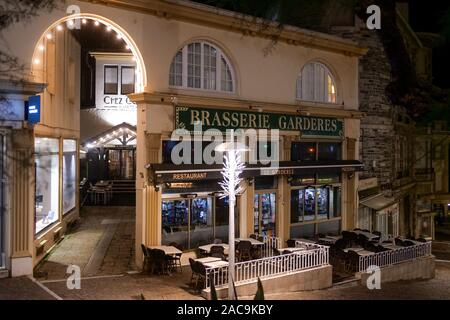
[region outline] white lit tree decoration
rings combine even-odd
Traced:
[[[221,172],[223,179],[219,184],[223,190],[222,198],[229,197],[229,251],[228,260],[229,264],[228,271],[228,296],[231,301],[234,297],[234,291],[232,282],[235,277],[235,220],[234,209],[236,201],[236,196],[245,190],[240,186],[243,180],[240,176],[245,168],[244,164],[241,158],[241,152],[247,150],[245,146],[231,142],[229,143],[223,143],[216,148],[216,151],[224,152],[224,166]]]

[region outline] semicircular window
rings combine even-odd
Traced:
[[[235,88],[234,74],[233,69],[228,59],[222,51],[216,46],[207,42],[194,42],[185,46],[176,53],[170,66],[169,83],[170,87],[175,87],[204,90],[228,92],[234,92]]]
[[[310,62],[304,66],[297,80],[297,99],[307,101],[330,103],[337,103],[337,97],[336,84],[333,76],[329,69],[323,64],[316,62]]]

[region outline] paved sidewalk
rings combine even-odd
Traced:
[[[68,266],[73,264],[79,266],[82,272],[82,276],[89,276],[113,274],[122,274],[135,268],[134,263],[134,232],[135,224],[134,216],[135,214],[134,207],[85,207],[81,210],[80,217],[80,221],[76,229],[67,234],[60,243],[36,269],[35,275],[41,280],[56,279],[64,279],[68,276],[66,273]]]
[[[0,300],[55,300],[55,297],[46,291],[31,279],[27,277],[19,277],[17,278],[10,278],[0,279]]]

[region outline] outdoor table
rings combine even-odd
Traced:
[[[221,259],[220,258],[210,257],[207,257],[203,258],[196,259],[193,261],[200,262],[203,264],[219,261],[221,261]]]
[[[358,255],[363,256],[365,256],[374,255],[375,253],[371,251],[365,250],[359,250],[361,251],[357,251]]]
[[[213,262],[203,263],[204,266],[208,268],[213,268],[226,267],[230,264],[226,261],[215,261]]]
[[[358,252],[358,253],[362,251],[367,251],[363,248],[358,247],[354,247],[352,248],[347,248],[342,250],[347,253],[349,252],[347,251],[353,251]]]
[[[281,248],[277,249],[278,251],[282,253],[282,252],[287,251],[291,253],[303,251],[306,251],[306,248],[300,247],[289,247],[285,248]]]
[[[354,233],[363,235],[370,241],[371,241],[377,238],[380,238],[380,236],[370,233],[363,231],[353,231]]]
[[[171,255],[182,254],[182,251],[173,246],[151,246],[148,248],[154,249],[158,249],[164,251],[166,255]]]
[[[301,238],[295,238],[292,240],[300,241],[305,243],[316,244],[317,242],[313,240]]]
[[[220,246],[224,248],[224,254],[228,254],[229,249],[229,245],[225,243],[220,243],[222,244],[209,244],[201,246],[199,246],[199,249],[203,251],[204,251],[209,254],[211,250],[211,247],[216,246]]]
[[[234,240],[237,242],[243,241],[247,241],[251,242],[252,245],[264,245],[264,243],[255,239],[251,238],[238,238]]]
[[[319,238],[318,241],[323,243],[331,245],[336,243],[337,240],[335,239],[333,239],[325,237],[326,238]]]

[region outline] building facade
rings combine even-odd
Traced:
[[[1,255],[1,264],[5,275],[19,276],[32,274],[34,266],[40,262],[48,251],[60,240],[69,225],[78,218],[79,211],[78,200],[79,91],[79,46],[75,39],[66,31],[48,33],[45,51],[38,43],[36,49],[42,52],[40,58],[35,58],[32,70],[23,84],[15,83],[6,78],[1,80],[1,91],[3,99],[1,103],[2,161],[2,174]]]
[[[19,231],[26,239],[26,244],[20,239],[21,252],[35,265],[63,232],[67,223],[78,215],[78,207],[71,211],[73,200],[66,194],[71,192],[73,172],[66,173],[64,168],[73,167],[72,156],[78,154],[80,113],[77,92],[79,56],[71,56],[71,40],[64,41],[69,47],[63,54],[57,44],[55,59],[65,58],[54,65],[67,64],[69,82],[59,81],[50,64],[37,66],[49,51],[48,32],[52,29],[51,39],[72,20],[93,23],[125,40],[132,54],[136,69],[135,93],[127,95],[136,106],[136,252],[140,252],[140,245],[158,245],[163,243],[180,242],[188,250],[217,237],[227,239],[227,200],[217,197],[221,165],[203,163],[175,165],[171,152],[177,145],[173,138],[173,131],[183,128],[192,133],[192,126],[200,121],[205,129],[216,129],[216,134],[222,137],[227,129],[255,130],[251,138],[264,142],[263,131],[277,137],[274,144],[260,144],[258,148],[264,149],[280,161],[278,168],[268,168],[260,163],[249,163],[244,174],[245,190],[237,202],[237,233],[243,238],[252,233],[275,235],[284,241],[292,237],[307,237],[354,228],[358,222],[358,172],[363,167],[359,160],[361,119],[363,115],[359,110],[359,60],[367,51],[350,40],[288,26],[279,27],[233,13],[185,1],[169,2],[155,0],[146,2],[115,1],[106,6],[83,1],[70,1],[81,9],[73,17],[60,10],[37,17],[24,27],[8,29],[4,36],[20,60],[31,65],[30,81],[40,95],[43,113],[40,124],[20,132],[28,133],[28,150],[36,155],[36,161],[48,163],[48,183],[32,182],[33,170],[27,171],[18,190],[26,192],[28,207],[12,203],[9,219],[19,219],[13,226],[24,229]],[[21,46],[12,40],[27,33],[31,40]],[[35,210],[41,236],[31,232]],[[194,154],[207,148],[194,137]],[[50,191],[51,197],[47,200],[44,184]],[[141,255],[136,255],[137,265],[142,263]],[[10,250],[7,256],[13,257],[17,254]],[[28,220],[20,220],[18,215],[25,215]],[[37,51],[44,44],[44,54]]]

